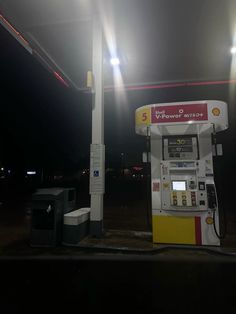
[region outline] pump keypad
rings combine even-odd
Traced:
[[[185,207],[193,207],[197,206],[196,193],[196,191],[172,191],[171,194],[171,204],[172,206]]]

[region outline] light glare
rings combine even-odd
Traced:
[[[27,175],[35,175],[36,173],[36,171],[27,171]]]
[[[120,64],[120,62],[119,58],[111,58],[110,61],[111,65],[115,66]]]
[[[236,52],[236,46],[235,46],[231,48],[230,52],[233,54],[235,54]]]

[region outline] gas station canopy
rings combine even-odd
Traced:
[[[58,78],[62,78],[67,85],[71,85],[75,87],[81,87],[86,79],[86,71],[90,70],[91,47],[90,6],[85,1],[33,1],[25,0],[17,1],[0,1],[0,8],[2,16],[1,21],[4,26],[18,39],[29,52],[33,54],[45,65],[47,69],[54,73]]]
[[[105,88],[114,86],[113,73],[109,64],[109,60],[114,54],[120,58],[120,71],[123,83],[127,89],[133,86],[151,86],[155,84],[185,82],[234,80],[236,76],[232,71],[232,56],[229,49],[235,44],[236,2],[232,0],[205,0],[193,1],[183,0],[175,1],[169,0],[161,1],[121,0],[117,1],[111,0],[96,1],[88,0],[23,0],[19,1],[11,0],[0,0],[0,22],[31,53],[35,55],[55,76],[67,85],[78,89],[86,87],[86,72],[92,68],[92,18],[95,5],[99,7],[104,31],[104,74]]]

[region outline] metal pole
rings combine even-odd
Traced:
[[[103,85],[103,35],[101,22],[97,14],[93,16],[93,58],[92,62],[93,80],[93,98],[92,121],[92,143],[90,149],[90,193],[91,197],[90,230],[90,234],[99,237],[103,234],[103,198],[105,182],[104,174],[105,172],[105,157],[104,134],[104,108]]]

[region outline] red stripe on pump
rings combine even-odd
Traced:
[[[196,244],[198,245],[202,245],[202,241],[201,228],[201,218],[199,217],[195,217],[195,232]]]

